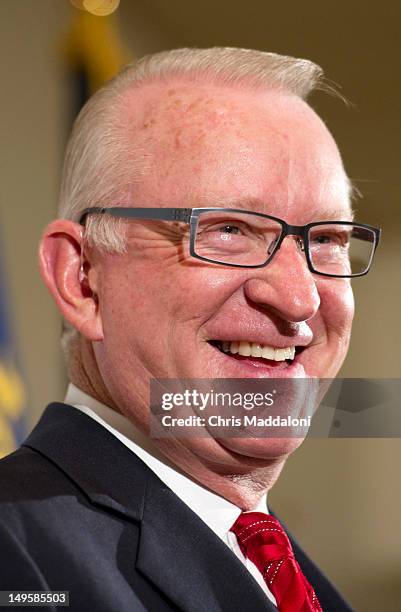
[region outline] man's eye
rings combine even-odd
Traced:
[[[229,237],[227,236],[241,235],[243,236],[252,234],[252,230],[244,224],[240,223],[226,223],[216,223],[211,225],[205,226],[200,225],[198,228],[198,231],[206,232],[208,234]]]
[[[221,233],[228,234],[238,234],[240,233],[240,229],[238,226],[230,225],[225,225],[219,228],[218,228]]]
[[[319,235],[321,236],[317,236],[313,237],[313,241],[316,243],[321,244],[330,244],[328,243],[332,242],[332,237],[330,237],[326,235]]]
[[[349,238],[348,236],[336,234],[322,234],[311,237],[311,241],[314,243],[320,245],[337,245],[346,246],[348,242]]]

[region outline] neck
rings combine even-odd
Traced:
[[[197,482],[245,511],[251,510],[256,507],[262,496],[272,488],[278,478],[287,458],[282,456],[272,459],[255,459],[238,455],[237,461],[243,461],[241,468],[229,469],[222,469],[221,465],[203,461],[189,449],[183,446],[180,441],[175,440],[157,439],[159,450],[183,472]]]
[[[118,412],[120,412],[104,384],[96,362],[92,344],[80,335],[76,336],[70,349],[68,364],[68,375],[69,379],[74,385],[93,398]]]

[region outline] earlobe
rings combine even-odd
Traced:
[[[98,300],[89,283],[89,263],[83,260],[82,253],[82,228],[72,221],[62,219],[51,222],[47,227],[42,237],[39,250],[39,264],[42,277],[64,318],[90,341],[98,341],[103,339],[103,333]]]

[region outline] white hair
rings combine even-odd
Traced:
[[[322,68],[310,61],[256,50],[217,47],[208,49],[197,49],[183,48],[146,56],[137,62],[130,64],[118,75],[101,89],[86,103],[75,122],[65,155],[59,204],[59,217],[78,222],[83,210],[88,207],[123,203],[130,204],[129,185],[140,179],[143,168],[144,152],[132,135],[128,138],[122,110],[125,94],[133,89],[152,82],[167,82],[172,79],[181,79],[196,83],[209,83],[224,86],[258,90],[271,89],[292,94],[304,100],[315,88],[331,92],[335,89],[323,80]],[[123,252],[125,248],[124,224],[121,220],[103,215],[94,215],[87,218],[85,233],[85,240],[99,248],[114,252]],[[67,352],[74,334],[68,324],[63,335],[63,344]]]

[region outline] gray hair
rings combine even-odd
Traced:
[[[126,92],[152,82],[165,82],[175,77],[198,83],[209,83],[224,86],[259,90],[272,89],[292,94],[305,100],[312,91],[318,89],[333,93],[334,88],[323,80],[322,68],[310,61],[256,50],[217,47],[208,49],[197,49],[183,48],[146,56],[139,61],[128,65],[123,71],[94,95],[83,108],[75,122],[65,155],[59,204],[59,217],[78,221],[84,208],[110,203],[129,202],[129,184],[140,179],[143,169],[144,151],[127,136],[121,109]],[[85,240],[99,248],[113,252],[125,252],[124,224],[119,219],[107,218],[103,215],[88,216],[85,231]],[[74,334],[68,324],[63,335],[63,344],[67,352]]]

